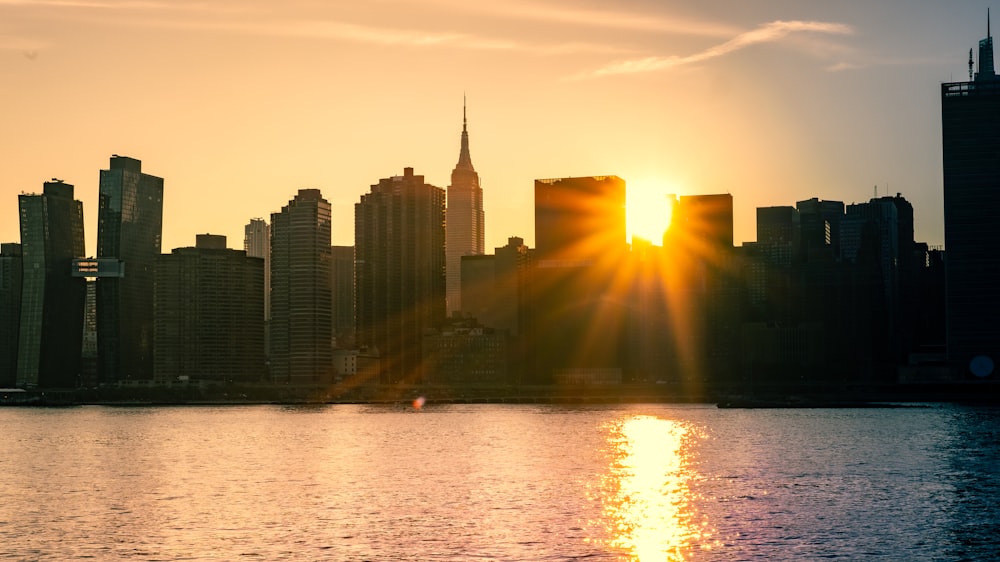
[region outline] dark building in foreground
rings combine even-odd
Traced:
[[[157,263],[155,297],[154,379],[161,382],[183,380],[225,382],[260,382],[265,374],[264,333],[264,258],[248,257],[245,251],[227,249],[225,236],[198,235],[195,247],[178,248],[160,256]]]
[[[625,181],[615,176],[602,176],[535,180],[535,225],[536,247],[526,307],[525,340],[530,382],[544,383],[593,384],[617,383],[627,379],[626,325],[629,306],[630,275],[625,267],[627,259],[625,202]]]
[[[13,387],[16,383],[17,348],[20,318],[22,271],[21,245],[16,243],[5,243],[0,246],[0,387]]]
[[[445,190],[426,183],[422,175],[414,175],[412,168],[404,168],[404,175],[381,179],[355,206],[357,344],[370,349],[377,349],[381,356],[381,382],[419,382],[423,377],[421,346],[424,333],[441,325],[446,315],[445,238]]]
[[[73,198],[74,186],[58,180],[44,183],[44,192],[39,195],[19,195],[23,276],[16,383],[20,388],[71,388],[79,384],[86,284],[84,279],[71,276],[73,258],[81,258],[85,254],[82,203]]]
[[[945,240],[947,352],[949,361],[959,377],[995,377],[1000,356],[1000,255],[1000,229],[996,226],[1000,211],[1000,83],[994,69],[992,37],[988,37],[979,42],[979,65],[973,81],[941,84]]]
[[[161,249],[163,190],[163,178],[142,173],[141,160],[115,155],[110,158],[109,169],[100,171],[97,259],[119,260],[124,275],[98,278],[96,287],[98,347],[98,376],[102,383],[113,383],[129,380],[151,380],[153,376],[153,330],[155,265]]]
[[[332,374],[331,272],[331,206],[318,189],[303,189],[279,212],[271,215],[271,291],[270,352],[271,376],[275,382],[294,384],[314,384],[328,382]]]

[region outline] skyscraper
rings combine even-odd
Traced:
[[[381,179],[355,206],[357,337],[358,345],[378,348],[383,370],[382,382],[417,381],[422,379],[421,342],[425,330],[437,327],[444,321],[446,312],[445,249],[445,190],[426,183],[422,175],[414,175],[412,168],[404,168],[404,175]]]
[[[355,296],[354,285],[355,281],[354,246],[333,246],[331,271],[333,332],[337,348],[344,349],[353,347],[355,324]]]
[[[970,82],[944,83],[941,87],[945,241],[947,350],[949,361],[959,376],[995,377],[1000,356],[1000,297],[1000,232],[996,220],[1000,213],[1000,134],[1000,83],[993,67],[993,44],[988,30],[987,37],[979,42],[978,71]]]
[[[280,212],[271,214],[271,297],[270,354],[271,376],[275,382],[295,384],[311,384],[327,382],[332,369],[331,276],[331,206],[318,189],[300,189],[295,197]]]
[[[0,387],[13,387],[16,383],[17,352],[20,317],[22,276],[22,266],[21,245],[16,243],[5,243],[0,246]]]
[[[141,172],[141,160],[115,155],[110,158],[109,169],[100,171],[97,258],[117,259],[124,267],[124,275],[119,277],[102,277],[97,280],[98,377],[103,383],[112,383],[125,380],[151,380],[153,376],[153,332],[155,264],[161,248],[163,193],[163,179]]]
[[[244,249],[248,257],[255,257],[264,259],[264,317],[266,321],[270,321],[270,244],[271,228],[263,218],[254,218],[245,226]]]
[[[535,180],[535,232],[537,248],[530,278],[526,311],[526,344],[531,376],[537,383],[600,383],[621,382],[626,376],[626,335],[630,281],[626,266],[627,255],[625,203],[626,199],[625,182],[616,176],[602,176]]]
[[[86,289],[85,279],[72,277],[72,260],[85,254],[82,203],[73,199],[74,186],[55,179],[45,183],[42,195],[19,195],[23,277],[16,382],[20,388],[77,387],[80,364]]]
[[[176,248],[169,254],[160,255],[157,263],[155,297],[154,379],[163,382],[174,381],[183,376],[193,381],[237,382],[261,382],[265,373],[264,330],[264,258],[247,256],[245,251],[226,248],[226,237],[207,235],[197,235],[196,247]]]
[[[451,175],[451,183],[447,190],[446,232],[447,310],[449,315],[461,310],[461,257],[467,255],[484,255],[484,225],[483,194],[478,174],[473,167],[469,150],[469,140],[464,105],[463,107],[463,127],[459,160]]]

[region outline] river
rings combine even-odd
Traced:
[[[1000,409],[946,405],[891,409],[720,409],[706,405],[427,405],[420,407],[355,405],[303,406],[1,408],[0,417],[0,560],[605,560],[983,560],[1000,558]]]

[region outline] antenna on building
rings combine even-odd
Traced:
[[[874,187],[874,198],[876,199],[878,198],[877,191],[877,183]]]
[[[974,49],[970,48],[969,53],[968,65],[969,73],[969,80],[972,81],[973,79],[974,65],[973,54],[973,50]]]

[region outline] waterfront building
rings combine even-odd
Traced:
[[[44,183],[43,194],[19,194],[20,227],[23,274],[22,281],[16,384],[19,388],[71,388],[79,385],[86,284],[85,280],[71,276],[73,258],[82,258],[85,252],[82,202],[74,199],[74,186],[57,179]]]
[[[20,317],[22,277],[22,264],[21,245],[17,243],[3,243],[0,247],[0,388],[13,388],[16,383],[17,352]]]
[[[531,257],[532,252],[520,237],[509,237],[506,246],[496,248],[493,255],[463,256],[461,261],[462,275],[461,279],[462,289],[463,314],[479,321],[483,326],[505,331],[512,336],[518,336],[522,330],[523,317]]]
[[[421,342],[424,332],[440,325],[446,317],[445,236],[445,190],[426,183],[423,175],[415,175],[412,168],[406,167],[403,175],[382,179],[355,205],[356,291],[357,344],[378,351],[381,364],[380,382],[419,382],[422,378]]]
[[[353,347],[354,343],[355,319],[355,294],[354,285],[355,281],[354,246],[332,246],[331,286],[332,290],[332,311],[333,333],[335,348],[346,349]]]
[[[244,227],[244,250],[248,257],[262,258],[264,262],[264,313],[265,321],[270,321],[270,256],[271,232],[270,225],[262,218],[253,218]]]
[[[941,84],[946,293],[946,331],[948,359],[959,377],[995,378],[1000,357],[1000,298],[1000,232],[996,220],[1000,213],[1000,105],[1000,82],[993,66],[993,41],[988,31],[987,37],[979,42],[978,70],[969,81]]]
[[[422,352],[425,363],[425,383],[432,384],[463,386],[488,385],[504,385],[510,382],[508,375],[508,362],[509,358],[508,345],[509,337],[507,333],[483,326],[474,319],[468,318],[453,318],[448,320],[444,326],[425,335],[422,341]]]
[[[264,332],[264,258],[247,256],[246,251],[226,248],[226,237],[206,234],[197,236],[195,247],[176,248],[169,254],[162,254],[157,261],[155,293],[154,378],[157,382],[191,381],[234,382],[260,382],[265,376]]]
[[[461,256],[484,254],[484,225],[483,192],[478,174],[473,167],[469,150],[469,140],[465,110],[463,105],[463,125],[459,160],[451,174],[451,182],[447,189],[446,236],[447,312],[449,316],[464,309],[462,305],[461,270]]]
[[[624,180],[615,176],[599,176],[535,180],[535,233],[537,246],[531,272],[526,309],[525,342],[531,381],[545,384],[560,381],[578,382],[590,379],[599,383],[626,378],[626,330],[631,282],[627,267],[626,217],[625,212],[626,190]]]
[[[98,278],[96,282],[98,350],[98,374],[100,382],[111,383],[133,380],[151,380],[153,376],[153,331],[155,264],[161,250],[163,195],[163,179],[142,172],[141,160],[115,155],[110,158],[109,169],[100,171],[97,260],[118,261],[123,275]]]
[[[292,384],[311,384],[328,382],[332,371],[331,270],[331,206],[318,189],[302,189],[280,212],[271,214],[271,289],[270,362],[272,379],[276,382]]]

